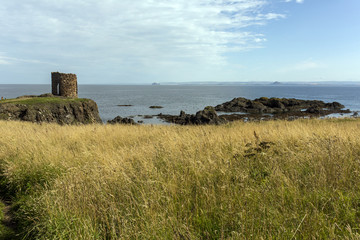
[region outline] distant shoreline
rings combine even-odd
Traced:
[[[347,86],[360,86],[360,81],[340,81],[306,82],[268,82],[263,82],[167,82],[159,83],[155,84],[146,82],[140,83],[103,83],[99,84],[89,83],[83,83],[79,82],[79,85],[88,86],[86,85],[93,86],[151,86],[155,87],[168,86],[267,86],[272,85],[277,87],[284,86],[342,86],[346,87]],[[51,84],[39,83],[35,83],[31,84],[25,83],[0,83],[0,87],[2,85],[49,85]]]
[[[145,119],[141,116],[159,115],[157,114],[170,115],[179,115],[181,109],[188,114],[193,114],[207,106],[215,106],[238,97],[243,97],[249,99],[254,99],[262,97],[294,98],[308,100],[317,99],[326,102],[338,101],[352,111],[360,111],[360,86],[341,85],[337,86],[283,85],[243,85],[239,86],[211,85],[162,85],[158,86],[146,85],[99,85],[79,84],[79,97],[93,99],[98,104],[100,116],[103,122],[114,119],[117,115],[126,118],[131,116],[135,116],[134,121],[143,121],[144,124],[163,124],[163,122],[155,117]],[[23,95],[39,95],[45,92],[51,91],[50,84],[44,84],[22,85],[17,84],[13,85],[0,85],[0,96],[8,99],[17,97]],[[163,106],[163,109],[150,109],[149,106]],[[120,107],[117,105],[134,105],[131,107]]]

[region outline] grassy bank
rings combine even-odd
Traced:
[[[12,99],[0,100],[0,104],[4,104],[8,103],[17,104],[33,105],[44,104],[56,104],[63,103],[78,102],[82,102],[87,101],[87,99],[77,98],[72,98],[52,97],[24,97],[22,98],[16,98]]]
[[[256,123],[237,123],[221,126],[103,126],[99,125],[79,126],[62,126],[46,124],[41,125],[16,122],[0,122],[0,187],[12,197],[19,228],[27,239],[278,239],[304,238],[325,239],[360,239],[360,120],[300,120],[292,122],[279,121]]]

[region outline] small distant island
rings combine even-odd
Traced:
[[[155,85],[160,85],[160,83],[156,82],[154,82],[150,85],[157,86]]]

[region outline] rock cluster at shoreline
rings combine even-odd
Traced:
[[[320,117],[335,113],[343,114],[346,113],[351,113],[350,110],[341,110],[345,107],[337,102],[327,103],[317,100],[307,100],[279,98],[267,98],[263,97],[253,100],[242,98],[235,98],[231,101],[220,104],[214,107],[207,107],[202,111],[197,112],[195,115],[185,114],[182,110],[179,116],[159,114],[158,117],[168,122],[183,125],[221,124],[232,121],[240,120],[247,121],[270,120],[282,119],[287,120],[294,120],[298,118],[313,117]],[[217,111],[220,112],[233,113],[229,114],[218,115]],[[211,109],[211,114],[209,114],[209,109]]]
[[[107,121],[108,124],[125,124],[136,125],[135,121],[133,119],[129,118],[123,118],[119,116],[115,117],[114,119],[110,120]]]
[[[323,111],[337,111],[343,109],[344,107],[343,105],[337,102],[327,103],[317,100],[307,100],[279,98],[270,98],[263,97],[253,100],[242,98],[235,98],[231,101],[220,104],[215,107],[215,111],[226,112],[235,112],[252,113],[256,113],[260,114],[267,113],[278,114],[283,113],[304,111],[308,113],[320,113]]]
[[[159,114],[158,116],[159,118],[172,123],[183,125],[195,125],[214,124],[216,125],[221,124],[227,122],[225,119],[218,116],[214,108],[210,106],[204,108],[204,110],[199,111],[195,114],[187,114],[183,111],[180,112],[180,115],[176,116]]]

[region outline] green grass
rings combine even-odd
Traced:
[[[220,126],[131,126],[109,125],[65,126],[0,121],[0,173],[7,190],[12,196],[16,218],[19,222],[20,233],[27,239],[360,239],[360,120],[319,120],[278,121],[243,123],[239,122]]]
[[[17,104],[34,105],[39,104],[55,104],[73,102],[82,102],[87,101],[87,99],[79,98],[71,98],[51,97],[33,97],[31,98],[9,99],[3,100],[0,101],[0,104],[10,103],[15,104]]]

